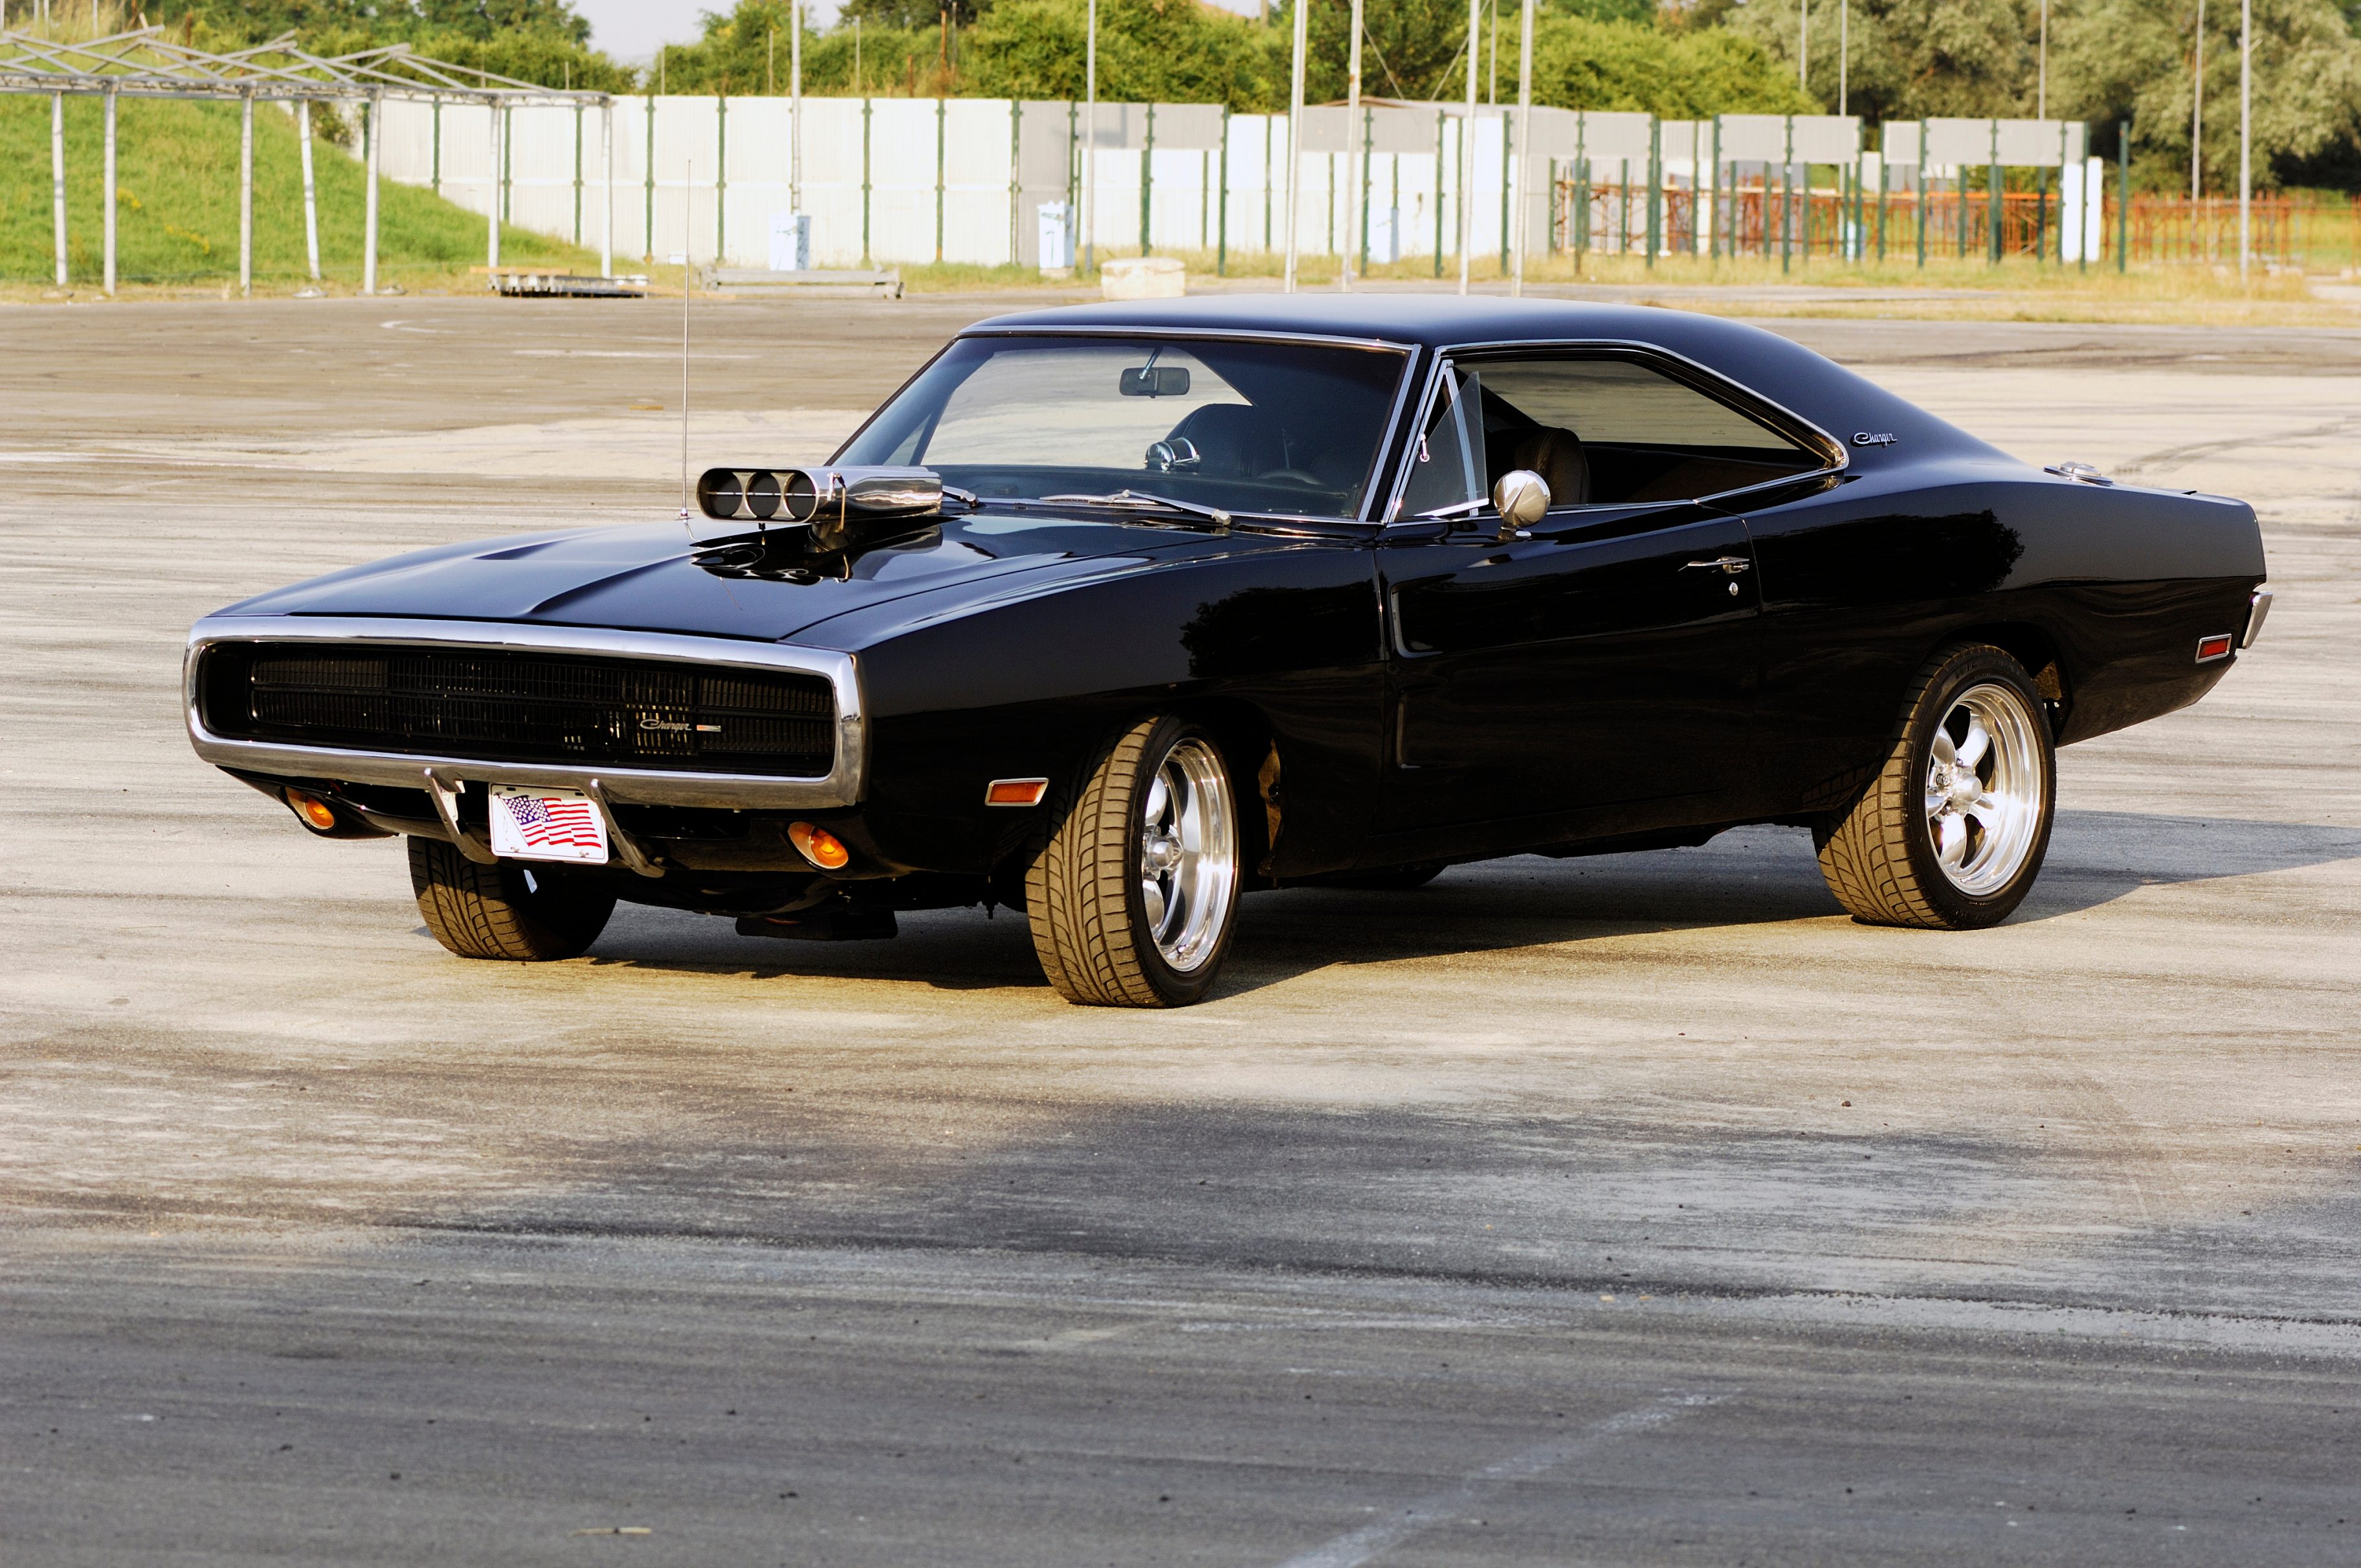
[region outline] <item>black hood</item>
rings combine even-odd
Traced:
[[[691,561],[691,541],[677,522],[603,528],[468,543],[395,557],[258,596],[224,613],[402,617],[585,626],[774,640],[790,638],[830,619],[917,594],[972,587],[979,595],[1016,587],[1014,578],[1082,569],[1095,576],[1130,558],[1140,565],[1211,543],[1203,533],[1121,521],[998,514],[942,519],[924,529],[840,559],[812,581],[716,575]]]

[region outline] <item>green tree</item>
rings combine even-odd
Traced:
[[[2108,123],[2128,118],[2135,126],[2135,178],[2150,189],[2188,190],[2194,67],[2195,5],[2142,0],[2091,0],[2052,21],[2052,112]],[[2361,166],[2361,48],[2334,0],[2253,0],[2255,28],[2253,104],[2254,174],[2260,185],[2303,178],[2352,186]],[[2203,182],[2213,192],[2235,191],[2238,176],[2238,5],[2220,0],[2206,8]]]
[[[2037,0],[1810,0],[1808,37],[1809,95],[1818,112],[1834,112],[1839,97],[1839,6],[1847,7],[1846,107],[1871,123],[1930,116],[2010,117],[2034,114]],[[1730,12],[1730,28],[1758,42],[1793,82],[1805,36],[1797,0],[1754,0]],[[2053,9],[2053,41],[2060,19]]]

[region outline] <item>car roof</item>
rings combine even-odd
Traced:
[[[1844,440],[1859,430],[1907,433],[1906,451],[1914,455],[1971,449],[1998,457],[1986,444],[1800,344],[1744,322],[1660,307],[1563,300],[1385,291],[1223,294],[1159,301],[1097,302],[1013,313],[978,322],[961,334],[1034,329],[1239,332],[1327,335],[1434,349],[1462,345],[1571,342],[1632,344],[1653,346],[1704,366]],[[1880,458],[1894,457],[1891,447],[1877,450]]]

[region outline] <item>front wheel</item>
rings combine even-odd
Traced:
[[[1819,841],[1819,861],[1828,886],[1847,911],[1864,923],[1943,929],[1970,929],[1995,925],[2015,910],[2037,879],[2054,817],[2055,752],[2040,694],[2018,661],[2000,648],[1971,644],[1941,653],[1924,670],[1905,704],[1900,731],[1880,773],[1850,811],[1832,820]]]
[[[487,866],[468,860],[448,842],[414,836],[408,840],[411,876],[418,905],[430,934],[448,950],[461,957],[517,961],[543,961],[574,958],[587,950],[607,925],[616,903],[614,894],[578,876],[503,861]]]
[[[1241,848],[1235,798],[1222,752],[1211,736],[1175,715],[1135,724],[1102,746],[1082,778],[1052,803],[1052,828],[1027,872],[1027,914],[1036,953],[1051,985],[1068,1001],[1084,1004],[1166,1007],[1193,1003],[1208,992],[1230,944],[1240,885]]]

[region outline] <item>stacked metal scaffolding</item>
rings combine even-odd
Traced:
[[[162,27],[151,27],[82,42],[63,42],[16,31],[0,31],[0,93],[50,96],[52,202],[56,281],[61,288],[68,280],[64,100],[69,95],[104,98],[104,287],[110,295],[116,288],[115,178],[117,104],[121,97],[234,101],[241,104],[239,288],[251,292],[253,263],[253,117],[256,102],[292,103],[296,109],[302,149],[305,231],[311,277],[320,278],[317,214],[308,111],[313,102],[346,102],[362,105],[367,176],[362,292],[376,292],[379,216],[378,178],[383,106],[389,99],[482,105],[489,114],[497,150],[511,110],[522,105],[597,106],[601,110],[602,139],[611,167],[612,99],[601,93],[553,89],[413,54],[403,43],[334,57],[314,56],[297,47],[292,33],[234,53],[214,53],[170,40]],[[488,264],[500,263],[500,214],[496,204],[488,220]],[[612,208],[609,200],[602,242],[602,271],[612,273]]]

